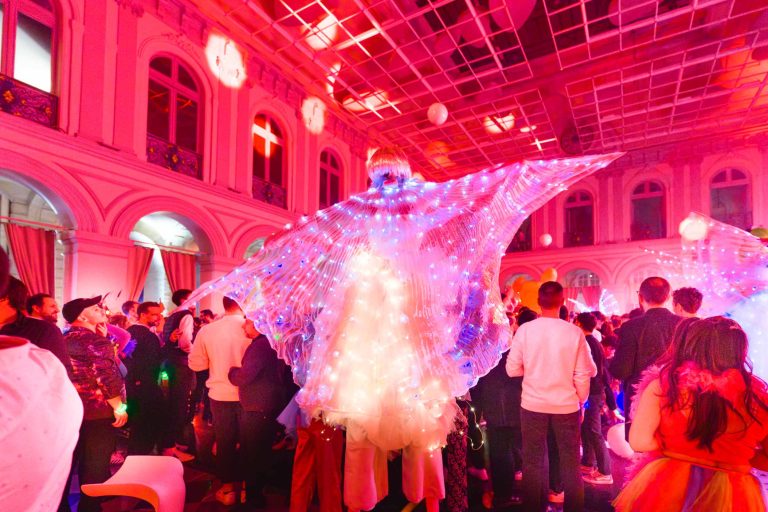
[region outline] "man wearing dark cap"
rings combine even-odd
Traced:
[[[110,477],[110,457],[115,447],[115,429],[123,426],[128,418],[125,402],[125,386],[116,358],[115,347],[107,337],[106,315],[101,304],[101,296],[90,298],[79,298],[66,303],[62,309],[63,318],[72,326],[65,336],[72,365],[72,380],[84,405],[84,420],[80,429],[80,437],[75,453],[75,461],[79,461],[79,484],[102,483]],[[97,499],[82,495],[78,511],[84,512],[100,511],[101,507]]]
[[[13,277],[9,277],[7,289],[0,298],[0,335],[15,336],[26,339],[41,348],[51,351],[64,365],[68,372],[72,370],[63,335],[55,324],[39,319],[29,317],[24,314],[28,297],[28,290],[24,283]]]

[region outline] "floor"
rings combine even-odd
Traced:
[[[183,512],[235,512],[234,507],[226,507],[217,502],[213,495],[219,485],[212,473],[213,457],[211,453],[213,435],[211,427],[197,418],[195,424],[195,433],[198,444],[198,457],[193,461],[185,464],[185,479],[187,486],[186,505]],[[267,490],[268,512],[287,512],[291,464],[293,452],[285,450],[275,452],[276,463],[271,484]],[[626,467],[626,461],[611,453],[615,481],[613,486],[599,486],[585,485],[587,512],[605,512],[614,510],[610,504],[624,482],[615,476],[623,474]],[[121,512],[125,511],[146,512],[153,510],[148,504],[130,498],[113,498],[104,503],[103,512]],[[390,474],[390,496],[374,508],[375,512],[399,512],[407,503],[403,495],[391,487],[400,479],[398,475]],[[481,512],[489,510],[482,505],[482,482],[469,478],[470,512]],[[762,483],[765,495],[768,496],[768,472],[756,472]],[[79,497],[73,493],[70,497],[70,502],[74,505]],[[511,507],[504,512],[514,512],[522,507]],[[561,508],[554,506],[550,510],[557,512]],[[421,505],[416,511],[426,510]],[[77,489],[75,481],[73,489]]]

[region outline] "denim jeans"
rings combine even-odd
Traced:
[[[599,472],[604,475],[611,475],[611,469],[610,457],[602,434],[601,417],[601,411],[604,401],[604,394],[589,395],[588,404],[585,409],[583,422],[581,426],[582,445],[583,449],[582,464],[586,466],[592,466],[596,463]]]
[[[564,512],[581,512],[584,507],[584,489],[579,467],[579,411],[568,414],[550,414],[533,412],[522,408],[521,419],[523,450],[523,509],[532,512],[546,511],[549,479],[549,463],[547,434],[551,427],[559,458],[560,475],[565,495]]]

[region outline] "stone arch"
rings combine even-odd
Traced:
[[[514,275],[519,274],[528,274],[534,279],[538,279],[542,271],[536,267],[526,264],[510,264],[504,265],[503,263],[499,273],[499,286],[503,288],[507,280]]]
[[[564,278],[570,271],[582,269],[589,270],[597,275],[599,279],[601,287],[605,287],[612,282],[610,278],[612,277],[609,269],[603,263],[596,260],[575,260],[556,267],[558,275],[558,281],[565,285]]]
[[[126,205],[114,213],[109,232],[112,236],[127,240],[132,229],[141,218],[152,213],[163,213],[183,224],[193,235],[202,252],[212,255],[225,255],[229,253],[224,231],[220,225],[215,222],[213,216],[204,210],[186,201],[177,198],[164,196],[155,196],[137,200]]]
[[[0,175],[19,182],[32,189],[52,205],[64,226],[69,228],[92,232],[98,232],[101,219],[98,214],[99,208],[86,191],[68,174],[25,155],[0,148],[0,161],[4,162],[0,167]],[[46,177],[45,182],[40,181],[40,177]]]
[[[242,260],[246,251],[252,242],[260,238],[268,237],[280,229],[279,227],[264,225],[258,225],[249,228],[248,230],[239,235],[236,239],[232,253],[230,255],[233,259]]]

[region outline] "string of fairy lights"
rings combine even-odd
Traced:
[[[189,300],[195,301],[215,291],[235,299],[284,360],[292,366],[295,380],[303,387],[296,400],[307,414],[361,433],[383,450],[413,446],[433,450],[443,446],[457,410],[456,400],[497,364],[511,336],[498,287],[499,262],[520,223],[533,211],[577,181],[611,163],[620,153],[560,160],[528,162],[499,166],[440,184],[411,177],[410,169],[371,165],[371,188],[331,207],[302,218],[265,242],[263,249],[238,269],[198,290]]]

